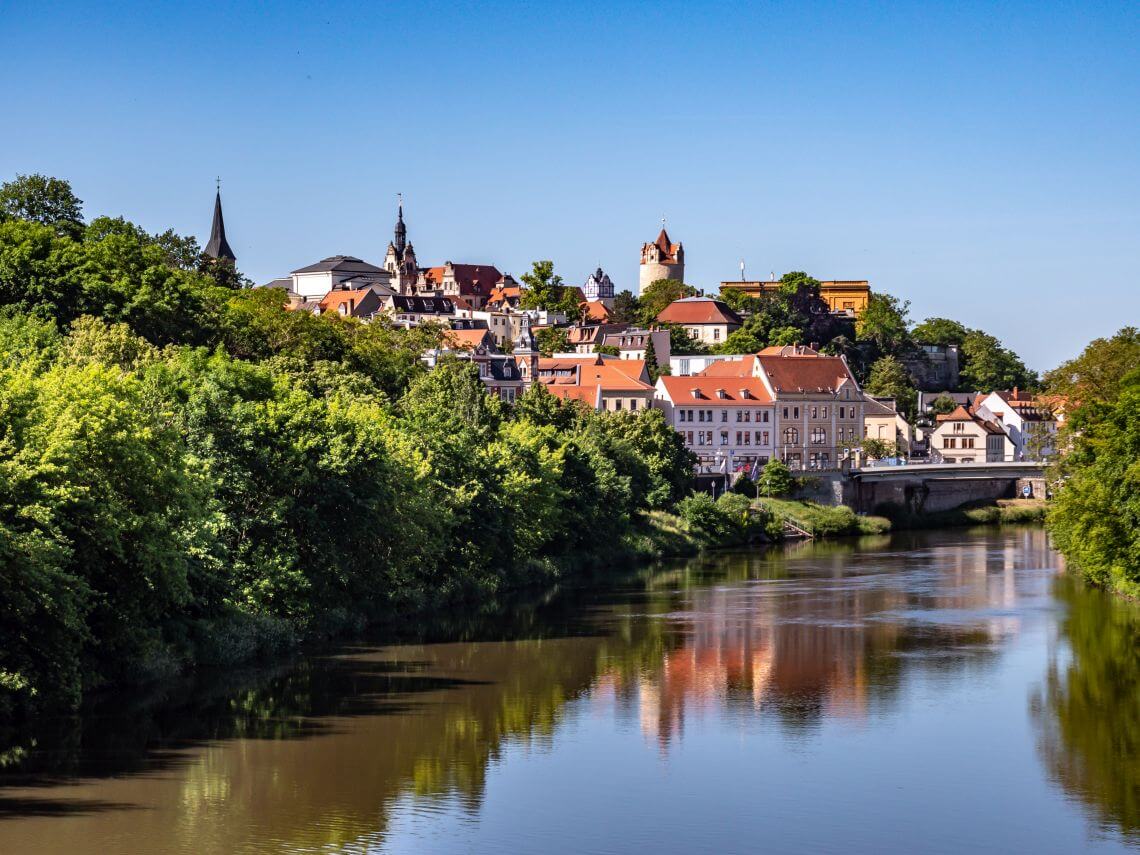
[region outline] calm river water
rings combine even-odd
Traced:
[[[411,644],[360,644],[300,660],[273,673],[216,675],[150,696],[108,699],[76,721],[42,722],[42,732],[0,758],[0,853],[15,853],[510,852],[1112,852],[1140,850],[1140,612],[1059,577],[1059,561],[1039,529],[926,533],[717,556],[630,577],[621,587],[564,592],[486,623],[452,627],[450,637]]]

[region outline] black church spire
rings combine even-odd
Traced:
[[[236,262],[236,257],[228,243],[226,237],[220,195],[220,185],[216,195],[210,239],[203,252],[216,260],[224,259],[232,262]]]

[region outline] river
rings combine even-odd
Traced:
[[[1140,611],[1071,582],[1040,528],[937,532],[733,553],[629,573],[620,584],[565,590],[486,619],[458,622],[411,643],[358,643],[304,657],[270,672],[202,675],[175,687],[97,700],[78,718],[48,720],[0,758],[0,853],[33,853],[477,852],[481,853],[978,852],[1140,852]]]

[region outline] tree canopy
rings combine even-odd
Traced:
[[[41,224],[52,228],[58,234],[76,238],[83,232],[82,201],[75,196],[68,181],[37,174],[19,175],[13,180],[0,185],[0,219],[13,218]]]

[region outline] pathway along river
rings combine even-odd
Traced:
[[[558,595],[455,642],[355,646],[307,658],[270,674],[216,677],[147,698],[111,700],[76,722],[43,722],[43,733],[0,759],[0,853],[487,852],[1107,852],[1140,849],[1140,615],[1134,607],[1079,588],[1063,575],[1041,529],[942,532],[716,556],[634,576],[620,588]]]

